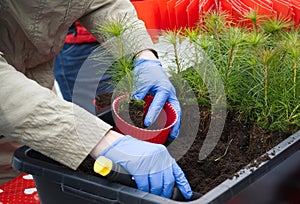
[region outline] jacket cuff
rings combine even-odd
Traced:
[[[138,57],[140,54],[142,52],[147,50],[150,51],[154,54],[157,59],[159,59],[159,57],[157,51],[153,49],[149,48],[145,49],[144,49],[138,52],[134,57],[134,59]]]

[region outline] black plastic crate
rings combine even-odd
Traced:
[[[142,203],[152,204],[157,203],[168,203],[173,202],[172,200],[151,194],[129,187],[116,183],[109,182],[108,180],[99,176],[95,176],[80,172],[74,171],[56,162],[26,146],[24,146],[16,150],[13,160],[13,167],[20,171],[32,174],[37,188],[40,199],[43,204],[52,204],[69,203],[76,204],[109,203],[107,204],[116,203],[131,203],[129,204]]]
[[[116,183],[113,183],[104,178],[74,171],[48,158],[26,146],[24,146],[16,150],[12,164],[14,168],[27,173],[32,174],[37,188],[40,199],[42,204],[64,204],[68,203],[77,204],[90,204],[94,203],[107,204],[115,203],[138,204],[157,204],[196,203],[249,203],[261,204],[272,203],[300,203],[300,150],[293,154],[277,166],[269,171],[264,175],[251,184],[250,177],[245,180],[241,183],[236,183],[234,188],[229,188],[225,191],[219,186],[213,192],[208,201],[209,195],[204,199],[201,197],[189,202],[171,200]]]
[[[249,203],[261,204],[272,203],[300,203],[300,130],[275,147],[270,151],[273,155],[271,159],[261,164],[258,168],[250,169],[248,168],[242,169],[239,177],[234,179],[228,179],[207,193],[202,196],[195,193],[193,201],[178,201],[161,197],[132,188],[121,184],[110,182],[106,179],[100,176],[96,176],[81,172],[75,171],[41,154],[26,146],[17,149],[14,155],[12,164],[14,168],[22,172],[32,174],[37,188],[40,199],[43,204],[64,204],[68,203],[77,204],[104,203],[149,204],[201,203],[228,203],[232,204]],[[100,118],[111,124],[112,118],[110,111],[100,114]]]
[[[53,160],[26,146],[23,146],[15,151],[12,166],[17,170],[28,173],[32,175],[37,188],[40,199],[43,204],[49,204],[70,203],[74,204],[105,203],[133,203],[145,203],[149,204],[160,203],[165,203],[181,201],[186,202],[178,191],[174,191],[173,199],[168,199],[141,191],[140,190],[117,183],[110,182],[104,177],[92,175],[81,171],[75,171]],[[114,126],[112,112],[108,110],[96,115],[106,122]],[[194,200],[200,197],[200,194],[194,193],[191,200]]]

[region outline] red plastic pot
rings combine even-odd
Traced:
[[[102,107],[98,106],[95,98],[93,101],[93,103],[97,109],[97,110],[101,111],[99,110],[102,110]]]
[[[105,107],[100,107],[102,106],[97,105],[96,99],[94,99],[93,102],[94,106],[96,107],[97,113],[100,113],[108,110],[112,108],[111,107],[110,105]]]
[[[115,122],[115,127],[117,131],[125,135],[129,135],[138,139],[154,143],[163,144],[167,141],[167,138],[169,134],[170,130],[177,120],[178,116],[175,110],[172,105],[167,101],[161,112],[154,123],[157,126],[162,128],[160,129],[146,129],[137,127],[127,122],[119,116],[119,106],[120,102],[128,97],[128,95],[123,95],[118,97],[113,101],[112,106],[113,114]],[[154,97],[150,95],[146,95],[144,99],[146,105],[144,107],[144,111],[146,114]]]

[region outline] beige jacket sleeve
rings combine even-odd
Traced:
[[[84,110],[78,106],[60,99],[52,92],[42,86],[49,87],[52,80],[49,76],[50,69],[45,69],[44,65],[51,60],[63,45],[64,38],[69,26],[78,19],[90,32],[94,33],[98,26],[107,20],[107,17],[127,15],[129,21],[137,21],[136,12],[129,0],[74,0],[70,1],[54,0],[41,1],[43,0],[16,1],[4,0],[0,5],[0,19],[1,23],[0,30],[0,52],[4,52],[4,57],[0,57],[0,135],[11,137],[22,143],[67,166],[76,169],[111,127],[100,119]],[[135,28],[141,31],[129,33],[135,41],[141,43],[140,49],[152,48],[153,44],[142,21],[138,21]],[[95,37],[102,43],[102,36],[96,32]],[[132,49],[133,53],[140,50]]]
[[[9,136],[26,145],[27,145],[53,159],[71,168],[76,169],[100,140],[103,135],[111,128],[111,126],[79,107],[71,103],[61,100],[50,90],[41,86],[34,81],[29,79],[23,74],[17,71],[5,61],[5,60],[0,54],[0,85],[1,89],[0,94],[0,108],[0,132],[5,136]]]
[[[122,43],[124,55],[136,55],[139,51],[147,49],[154,49],[153,42],[145,26],[144,22],[138,19],[137,13],[132,3],[128,0],[93,0],[89,5],[86,10],[84,15],[79,19],[80,23],[90,31],[100,42],[103,41],[107,44],[111,45],[115,44],[117,40],[112,38],[108,39],[103,39],[103,36],[98,27],[110,21],[121,22],[123,27],[125,27],[126,32],[122,34]],[[109,51],[114,52],[111,46]],[[119,51],[113,46],[116,49],[115,52]]]

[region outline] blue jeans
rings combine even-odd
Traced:
[[[113,87],[111,83],[111,77],[108,73],[103,74],[103,69],[105,72],[106,66],[101,66],[94,60],[89,57],[98,45],[99,45],[96,41],[95,43],[71,44],[65,44],[63,48],[57,55],[55,58],[54,69],[54,73],[56,81],[57,81],[64,99],[68,101],[72,102],[82,107],[92,113],[96,113],[96,109],[93,103],[93,101],[98,94],[105,93],[113,91]]]

